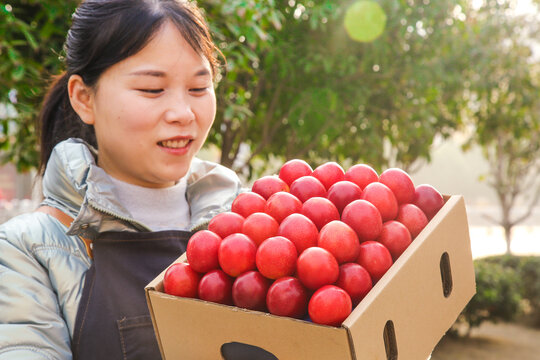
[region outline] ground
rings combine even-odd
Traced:
[[[457,339],[448,337],[444,337],[435,349],[432,356],[432,360],[511,360],[515,359],[524,360],[540,360],[540,329],[536,329],[522,325],[513,323],[499,323],[495,324],[485,322],[478,328],[472,330],[470,338],[463,338]]]

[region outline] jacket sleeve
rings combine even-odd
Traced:
[[[32,249],[28,249],[23,246],[20,234],[14,234],[0,229],[0,360],[15,359],[72,359],[69,331],[63,318],[57,298],[50,281],[47,270],[36,260],[32,253]]]

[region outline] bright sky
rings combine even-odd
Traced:
[[[514,14],[517,16],[526,16],[531,17],[539,22],[540,22],[540,10],[539,6],[535,4],[532,0],[513,0],[513,4]],[[540,60],[540,42],[536,39],[532,39],[530,35],[528,40],[526,40],[530,46],[533,52],[533,59]],[[493,1],[491,0],[470,0],[473,9],[479,9],[487,1]],[[503,0],[494,0],[497,1],[505,1]]]
[[[530,14],[535,12],[536,5],[531,1],[533,0],[514,0],[515,6],[515,11],[517,15]],[[481,7],[486,1],[487,0],[471,0],[471,2],[473,9],[477,9]]]
[[[526,14],[531,14],[537,12],[537,9],[535,4],[530,0],[516,0],[516,6],[515,10],[517,15]],[[538,18],[538,13],[536,13],[536,14]]]
[[[516,0],[516,4],[515,11],[516,15],[527,15],[532,17],[540,23],[540,8],[530,0]],[[531,38],[527,41],[530,45],[533,52],[533,59],[540,60],[540,41],[537,39]]]

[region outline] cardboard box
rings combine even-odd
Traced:
[[[433,349],[475,293],[475,279],[464,199],[458,195],[445,197],[445,205],[344,322],[341,327],[332,327],[235,307],[216,304],[196,299],[181,298],[165,294],[162,287],[163,272],[146,287],[146,296],[163,359],[222,360],[221,349],[223,344],[237,342],[262,348],[281,360],[347,359],[379,359],[422,360],[428,358]],[[178,261],[185,261],[182,256]]]

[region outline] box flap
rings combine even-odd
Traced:
[[[395,358],[386,354],[397,352],[397,360],[413,360],[426,359],[440,339],[452,324],[474,294],[475,290],[474,270],[471,251],[465,204],[462,196],[450,196],[444,206],[358,306],[342,325],[349,329],[357,359],[378,359]]]

